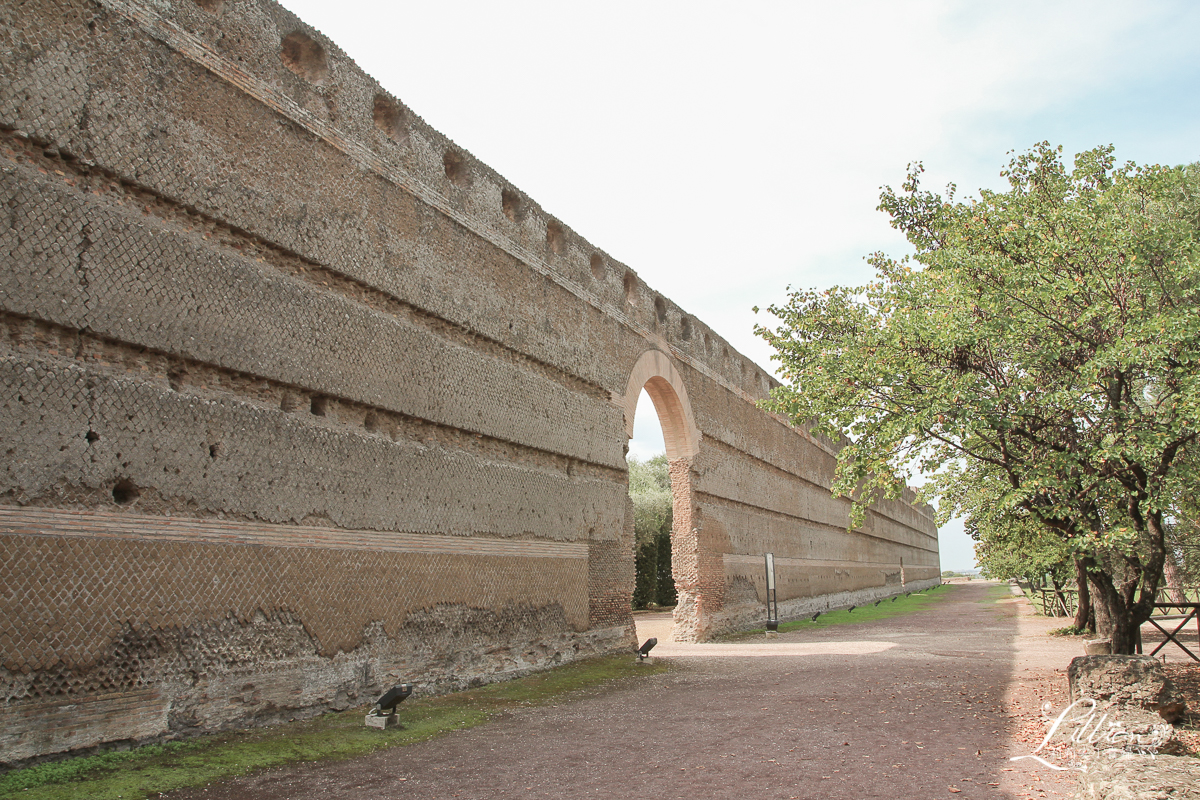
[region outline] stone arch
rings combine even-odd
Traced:
[[[720,607],[723,594],[724,576],[718,560],[713,562],[712,547],[704,547],[701,516],[696,498],[696,480],[694,462],[699,453],[702,436],[696,424],[682,377],[667,354],[658,350],[648,350],[640,356],[631,373],[623,401],[627,437],[632,438],[637,402],[643,387],[651,398],[662,428],[670,475],[673,500],[673,526],[671,536],[672,570],[677,596],[677,603],[674,614],[673,638],[677,641],[698,641],[707,638],[712,627],[714,614]]]
[[[696,425],[682,378],[667,353],[657,350],[646,350],[634,365],[622,403],[627,437],[632,439],[635,413],[640,392],[644,387],[653,402],[662,427],[668,460],[691,459],[698,453],[701,435]]]

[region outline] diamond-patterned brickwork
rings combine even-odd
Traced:
[[[258,613],[290,613],[304,625],[316,654],[326,657],[358,648],[370,623],[381,620],[384,635],[397,637],[411,612],[441,606],[487,609],[556,608],[564,623],[574,616],[577,630],[587,625],[579,607],[579,585],[587,581],[585,559],[513,558],[186,543],[154,541],[154,528],[139,518],[146,540],[0,534],[0,562],[5,564],[6,579],[0,602],[0,645],[4,668],[14,673],[38,673],[25,690],[37,698],[80,691],[117,691],[147,683],[137,653],[149,653],[156,661],[156,671],[175,671],[160,661],[164,656],[159,636],[202,626],[230,615],[245,625]],[[294,655],[295,645],[267,643],[266,654],[274,648]],[[213,657],[227,663],[217,641]],[[106,664],[104,675],[92,673],[98,662]]]

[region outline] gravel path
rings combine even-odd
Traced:
[[[1012,762],[1010,756],[1031,752],[1043,731],[1038,708],[1048,700],[1060,710],[1065,693],[1065,668],[1080,644],[1046,637],[1044,631],[1063,622],[1034,618],[1026,603],[997,586],[975,582],[936,590],[949,595],[926,611],[873,623],[791,632],[770,640],[756,638],[724,644],[687,645],[669,642],[669,618],[640,618],[641,638],[656,634],[661,642],[653,655],[670,660],[677,668],[630,685],[561,704],[509,714],[487,725],[347,762],[305,764],[269,771],[217,787],[171,794],[178,798],[455,798],[584,798],[588,797],[701,798],[1033,798],[1070,796],[1077,781],[1072,773],[1056,773],[1029,760]]]

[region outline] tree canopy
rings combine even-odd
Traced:
[[[671,535],[673,511],[668,461],[664,453],[644,460],[631,456],[627,459],[629,470],[629,491],[634,510],[635,544],[635,587],[633,597],[634,608],[644,608],[651,605],[666,606],[675,605],[676,593],[671,568]]]
[[[770,308],[780,325],[756,331],[774,347],[784,382],[769,403],[776,411],[848,442],[839,455],[835,491],[855,498],[854,523],[860,522],[865,505],[881,495],[896,498],[915,470],[930,475],[922,494],[939,503],[939,516],[1027,522],[1053,532],[1086,565],[1101,631],[1113,636],[1115,652],[1131,652],[1136,626],[1148,615],[1164,564],[1164,513],[1193,480],[1194,470],[1179,468],[1200,422],[1200,314],[1196,314],[1200,285],[1200,182],[1197,167],[1115,166],[1110,146],[1078,154],[1072,171],[1064,167],[1060,149],[1043,143],[1009,162],[1007,192],[981,191],[978,199],[955,201],[953,184],[943,196],[920,188],[921,165],[912,165],[901,191],[883,190],[880,207],[913,246],[914,254],[896,259],[879,252],[868,258],[878,277],[866,286],[790,292],[787,303]]]
[[[644,460],[631,456],[627,459],[629,470],[629,492],[634,505],[635,534],[639,544],[644,544],[664,531],[669,533],[672,521],[672,499],[667,459],[664,453]]]

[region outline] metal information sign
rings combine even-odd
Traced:
[[[778,630],[778,617],[774,560],[773,553],[766,553],[765,557],[767,597],[767,616],[766,629],[773,632]]]

